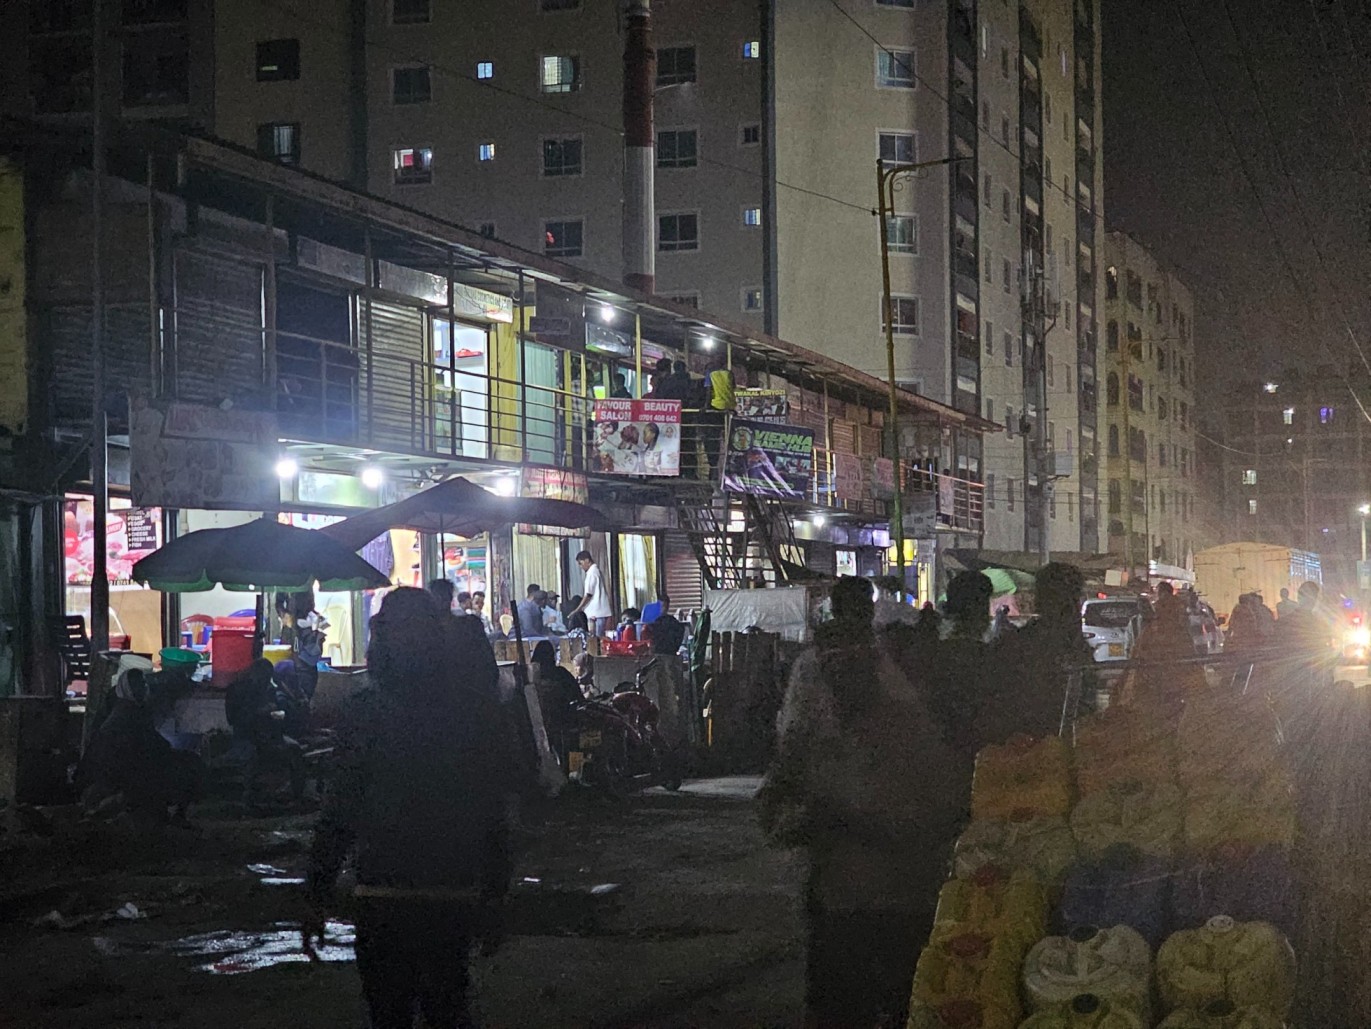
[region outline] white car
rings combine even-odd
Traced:
[[[1138,600],[1126,596],[1087,600],[1082,607],[1083,631],[1087,644],[1091,647],[1095,661],[1099,663],[1125,661],[1131,657],[1142,610]]]

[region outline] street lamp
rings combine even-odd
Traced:
[[[1367,519],[1371,514],[1371,503],[1363,503],[1357,509],[1360,516],[1361,559],[1364,563],[1367,559]]]
[[[883,306],[888,378],[889,402],[888,418],[890,426],[894,467],[894,493],[891,508],[891,537],[896,554],[897,570],[903,591],[905,584],[906,562],[904,539],[902,490],[903,481],[898,424],[898,388],[896,376],[889,253],[889,221],[894,209],[894,184],[897,178],[928,168],[952,163],[960,158],[946,158],[938,160],[915,163],[893,163],[878,159],[876,163],[878,191],[878,210],[883,286]]]

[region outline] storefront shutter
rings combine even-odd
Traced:
[[[688,539],[684,533],[679,531],[666,531],[664,535],[664,579],[671,612],[682,608],[697,609],[703,605],[703,583],[699,564]]]
[[[431,431],[427,399],[432,390],[429,349],[425,344],[425,314],[419,308],[374,299],[370,306],[371,342],[371,368],[367,368],[366,303],[359,299],[358,306],[362,370],[359,396],[364,427],[368,410],[372,416],[367,439],[378,449],[424,450]]]
[[[52,417],[60,424],[89,424],[92,375],[91,364],[91,344],[92,328],[89,307],[51,307],[39,314],[40,337],[50,356],[51,372],[47,379]],[[106,381],[113,390],[150,391],[150,372],[148,311],[146,303],[107,306],[105,327]]]
[[[180,401],[217,405],[227,399],[240,406],[269,404],[271,398],[264,397],[263,303],[261,266],[181,248],[175,256],[174,346],[168,362],[168,385]]]

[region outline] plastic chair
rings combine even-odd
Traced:
[[[191,634],[191,641],[193,645],[203,646],[208,644],[208,634],[214,620],[212,616],[201,614],[193,614],[183,618],[180,623],[180,632]]]

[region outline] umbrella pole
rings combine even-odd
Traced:
[[[265,593],[258,593],[256,597],[256,604],[254,624],[253,647],[252,657],[255,661],[263,656],[265,633]]]

